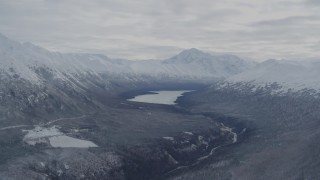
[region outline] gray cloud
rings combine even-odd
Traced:
[[[79,52],[102,53],[112,57],[119,57],[131,59],[141,59],[164,58],[168,57],[183,49],[195,47],[208,51],[219,52],[228,52],[261,59],[274,58],[290,58],[295,56],[304,57],[320,57],[320,53],[315,48],[320,40],[320,31],[318,9],[308,5],[317,3],[319,1],[305,0],[258,0],[254,1],[236,0],[225,1],[221,0],[197,0],[164,0],[160,1],[148,0],[133,1],[129,0],[25,0],[14,1],[0,0],[0,32],[16,40],[29,41],[49,49],[67,52]]]
[[[320,4],[319,0],[306,0],[306,2],[305,0],[306,4],[311,5],[320,5]]]
[[[262,21],[255,23],[252,24],[255,26],[266,26],[279,27],[298,26],[306,25],[306,24],[314,22],[320,22],[320,17],[316,16],[291,16],[289,17],[282,18],[280,19],[268,20]]]

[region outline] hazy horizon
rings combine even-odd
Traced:
[[[170,57],[185,49],[196,48],[206,52],[215,53],[229,53],[259,61],[270,59],[320,59],[319,44],[320,40],[319,33],[320,17],[318,13],[319,2],[314,0],[296,0],[292,1],[282,0],[273,1],[260,0],[252,2],[241,0],[234,0],[226,2],[221,0],[215,1],[204,0],[198,1],[184,1],[180,0],[172,1],[162,1],[158,2],[147,0],[135,2],[125,0],[117,1],[108,1],[94,0],[89,2],[69,0],[65,1],[42,0],[20,1],[8,1],[0,0],[0,32],[12,39],[19,41],[31,42],[52,51],[67,52],[97,53],[106,55],[113,58],[138,59],[162,59]]]

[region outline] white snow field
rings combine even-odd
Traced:
[[[233,83],[241,82],[245,82],[249,83],[258,87],[260,86],[262,87],[269,84],[276,83],[283,87],[279,90],[285,91],[289,90],[296,92],[306,89],[313,89],[319,92],[320,90],[320,61],[300,61],[278,60],[267,60],[257,65],[253,68],[228,78],[227,81]]]

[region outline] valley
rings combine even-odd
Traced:
[[[320,164],[318,139],[320,134],[319,111],[320,107],[318,82],[319,68],[317,61],[304,63],[300,62],[269,60],[261,63],[251,62],[229,54],[209,54],[193,48],[186,50],[168,59],[134,61],[110,58],[99,54],[66,53],[52,52],[29,43],[20,43],[0,35],[0,155],[0,179],[10,180],[21,179],[70,180],[74,179],[157,180],[187,180],[220,179],[224,180],[243,179],[316,179],[320,177],[319,170]],[[283,76],[278,73],[287,72]]]
[[[139,102],[131,102],[124,99],[118,101],[118,107],[109,108],[108,113],[98,112],[77,117],[71,118],[61,118],[49,121],[40,128],[38,125],[33,125],[37,128],[26,131],[26,126],[6,127],[2,128],[3,133],[14,134],[26,134],[16,145],[24,149],[29,149],[27,156],[22,154],[27,152],[24,150],[18,157],[15,153],[15,160],[7,160],[4,166],[12,166],[11,171],[5,173],[0,171],[3,177],[9,177],[10,173],[19,174],[24,174],[24,178],[29,179],[44,177],[49,178],[72,178],[69,171],[72,169],[75,162],[68,157],[58,160],[56,166],[61,163],[61,167],[51,167],[53,162],[49,160],[55,156],[61,157],[63,153],[79,153],[76,151],[81,151],[83,158],[90,154],[92,163],[102,163],[111,169],[107,171],[103,170],[87,176],[91,179],[98,179],[102,176],[109,175],[110,171],[116,171],[113,178],[140,179],[146,179],[162,177],[166,177],[187,168],[195,166],[210,157],[214,155],[216,149],[232,144],[237,142],[237,134],[231,129],[236,128],[239,133],[241,126],[230,128],[225,126],[221,121],[206,115],[200,113],[194,114],[176,104],[166,105],[161,104],[162,97],[160,97],[160,104],[152,104]],[[94,159],[106,154],[111,153],[118,158],[117,166],[112,165],[112,162],[97,162]],[[56,140],[59,137],[69,137],[69,143],[65,144]],[[76,138],[84,143],[77,143],[76,149],[72,150],[72,140],[75,142]],[[27,170],[24,164],[36,168]],[[23,164],[16,165],[17,160],[24,162]],[[76,173],[72,175],[81,179]],[[178,97],[180,93],[176,93],[176,98]],[[44,152],[46,157],[41,157]],[[31,174],[26,176],[26,171]],[[172,93],[166,94],[172,97]],[[65,168],[66,164],[70,168]],[[82,150],[78,149],[82,146]]]
[[[267,91],[263,93],[253,93],[249,87],[246,91],[239,92],[231,88],[222,89],[213,87],[208,90],[184,97],[195,103],[190,107],[192,112],[210,112],[221,113],[228,116],[237,117],[238,122],[242,122],[246,124],[246,134],[244,140],[226,151],[216,152],[216,158],[200,167],[196,167],[191,170],[183,172],[170,179],[250,179],[316,179],[319,177],[318,170],[320,160],[317,155],[319,148],[316,141],[319,135],[319,115],[317,110],[319,107],[319,99],[315,99],[312,94],[308,94],[297,96],[286,96],[280,95],[276,96]]]

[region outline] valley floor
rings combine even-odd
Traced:
[[[257,94],[249,92],[230,91],[212,89],[186,97],[185,101],[193,102],[192,106],[188,106],[190,111],[196,113],[204,112],[221,113],[228,116],[237,117],[237,120],[246,124],[247,132],[245,138],[240,142],[235,145],[216,152],[216,156],[212,157],[209,162],[185,171],[168,179],[181,179],[185,180],[204,179],[233,179],[237,180],[260,179],[273,179],[277,180],[290,179],[320,179],[320,156],[319,158],[320,147],[318,141],[320,134],[320,123],[319,119],[320,115],[318,109],[320,105],[319,100],[310,96],[304,95],[292,97],[293,96],[278,96],[263,94]]]
[[[223,119],[231,119],[227,117],[212,117],[206,114],[198,113],[192,113],[178,105],[170,106],[126,101],[125,99],[119,99],[119,101],[103,111],[99,111],[94,113],[50,120],[44,123],[29,125],[13,125],[0,128],[0,132],[3,136],[0,140],[1,146],[7,148],[0,150],[0,175],[6,179],[14,178],[35,179],[103,179],[135,179],[151,179],[166,178],[202,163],[214,155],[217,150],[235,143],[243,136],[238,134],[244,127],[240,126],[231,128],[227,127],[231,122],[223,122]],[[68,137],[69,144],[55,141],[61,137]],[[73,141],[85,143],[85,146],[72,146]],[[80,160],[82,168],[78,168]],[[79,159],[74,159],[75,155]]]
[[[103,111],[72,117],[54,119],[45,123],[29,125],[13,125],[0,128],[0,143],[1,147],[0,154],[0,174],[3,179],[113,179],[120,180],[163,179],[170,180],[249,179],[316,179],[320,177],[319,170],[320,164],[318,139],[320,134],[318,118],[320,116],[316,110],[319,105],[318,100],[294,97],[277,97],[266,95],[244,94],[210,89],[193,92],[180,98],[177,105],[170,106],[126,101],[127,96],[121,98]],[[40,143],[30,145],[23,140],[27,133],[32,131],[35,135],[54,127],[57,133],[76,139],[94,143],[97,146],[77,148],[58,148],[50,143],[50,137],[38,139]],[[42,126],[41,131],[33,128]]]

